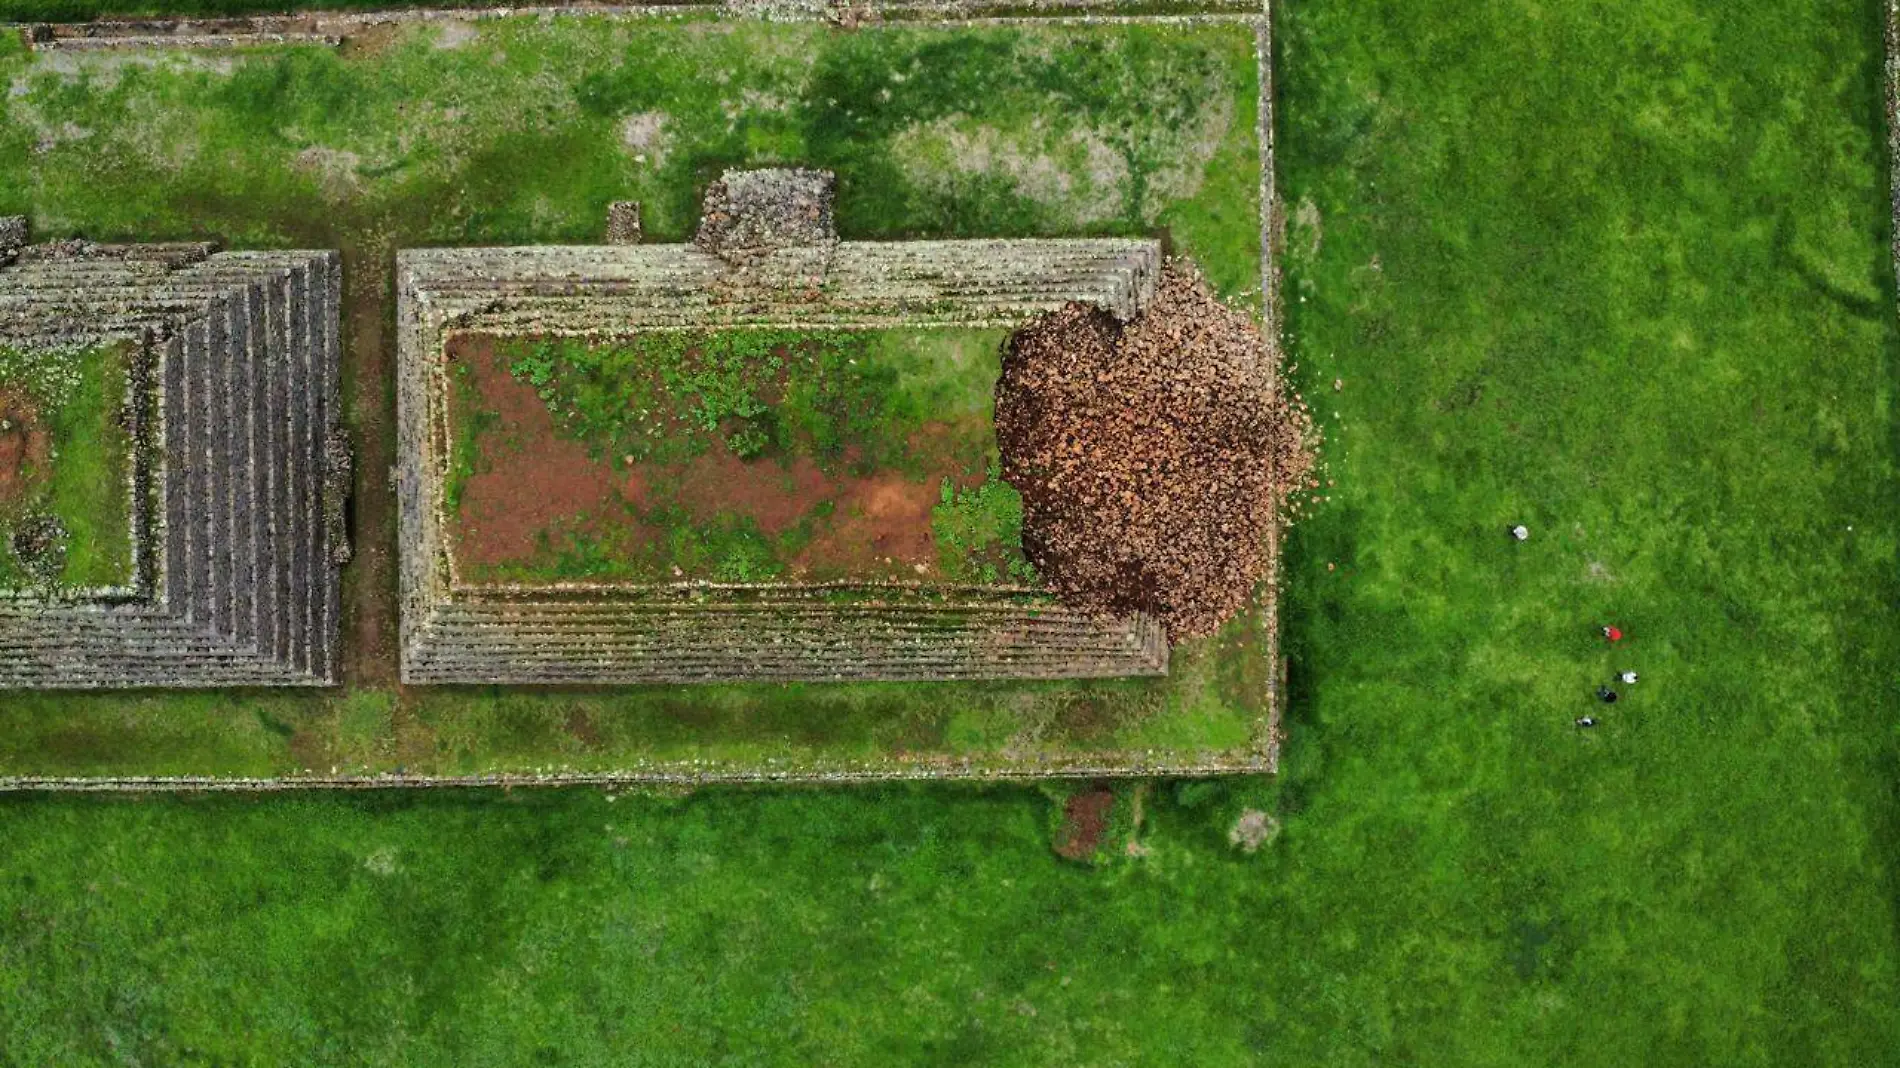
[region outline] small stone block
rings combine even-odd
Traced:
[[[606,242],[611,245],[631,245],[640,243],[643,237],[640,203],[636,201],[617,201],[609,204],[607,214]]]

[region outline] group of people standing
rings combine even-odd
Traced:
[[[1625,669],[1615,673],[1612,684],[1599,685],[1596,690],[1597,699],[1606,704],[1612,704],[1620,699],[1620,695],[1613,685],[1618,683],[1631,687],[1639,681],[1639,674],[1635,670]],[[1614,625],[1606,625],[1601,628],[1602,635],[1613,645],[1621,642],[1623,638],[1622,630]],[[1579,728],[1590,728],[1597,725],[1598,721],[1594,716],[1585,715],[1577,718],[1575,722]]]
[[[1640,678],[1636,670],[1624,669],[1616,672],[1610,683],[1596,687],[1596,699],[1605,704],[1613,704],[1620,699],[1619,691],[1614,687],[1618,684],[1626,687],[1635,685]],[[1600,633],[1614,647],[1625,638],[1622,630],[1614,625],[1603,625]],[[1524,524],[1516,524],[1509,528],[1509,534],[1515,541],[1522,542],[1528,540],[1529,530]],[[1598,719],[1592,715],[1577,716],[1575,723],[1578,728],[1592,728],[1598,725]]]

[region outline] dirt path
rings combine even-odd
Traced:
[[[374,232],[368,236],[349,234],[340,239],[344,276],[344,335],[343,398],[356,452],[352,536],[356,557],[344,573],[344,680],[352,686],[394,684],[398,674],[397,641],[396,500],[388,475],[394,463],[395,437],[393,243]]]
[[[27,498],[31,483],[44,473],[50,450],[50,432],[38,421],[36,408],[27,397],[15,390],[0,387],[0,513]]]

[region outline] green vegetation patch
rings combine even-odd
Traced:
[[[82,228],[94,239],[224,236],[237,246],[383,248],[599,241],[609,201],[639,199],[648,239],[682,241],[695,229],[703,186],[726,167],[800,163],[838,173],[838,227],[845,238],[1170,235],[1229,294],[1259,285],[1259,175],[1255,41],[1247,25],[1036,25],[978,28],[883,27],[846,32],[814,24],[528,17],[382,27],[339,50],[303,47],[222,52],[168,51],[137,57],[0,51],[8,107],[0,117],[0,211],[28,211],[47,234]]]
[[[641,332],[610,343],[570,339],[452,339],[451,467],[446,495],[456,509],[458,563],[464,579],[518,581],[592,580],[757,582],[880,579],[964,583],[1034,582],[1034,572],[1021,553],[1021,499],[1000,479],[991,413],[1005,330],[936,328],[860,330],[737,329]],[[518,491],[524,484],[541,487],[531,499]]]
[[[0,589],[39,587],[48,583],[77,587],[124,585],[132,580],[131,491],[132,443],[128,427],[128,376],[132,354],[124,344],[81,349],[0,349]]]
[[[1685,0],[1569,5],[1290,0],[1276,4],[1279,190],[1287,203],[1287,329],[1301,385],[1327,427],[1327,500],[1289,537],[1285,627],[1291,664],[1284,791],[1299,807],[1286,821],[1277,915],[1252,1012],[1261,1061],[1308,1064],[1844,1064],[1890,1062],[1900,1046],[1900,953],[1894,924],[1900,575],[1896,400],[1900,387],[1881,67],[1883,4],[1870,0],[1710,4]],[[1624,668],[1641,675],[1608,707],[1594,693]]]
[[[0,1048],[23,1065],[197,1064],[402,1065],[1030,1065],[1054,1061],[1140,1063],[1155,1049],[1194,1065],[1248,1064],[1245,1019],[1203,1004],[1209,977],[1231,982],[1229,1008],[1265,997],[1251,932],[1270,923],[1283,859],[1270,849],[1249,857],[1225,839],[1257,787],[1209,782],[1212,798],[1165,788],[1117,798],[1117,824],[1138,805],[1142,822],[1095,868],[1058,858],[1050,847],[1050,801],[1029,788],[707,791],[687,797],[640,791],[456,791],[172,799],[0,798],[0,931]]]

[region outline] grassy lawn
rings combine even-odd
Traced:
[[[0,0],[0,20],[27,22],[74,22],[101,18],[155,16],[166,17],[222,17],[281,13],[297,10],[338,11],[375,11],[417,8],[494,8],[492,0],[319,0],[310,3],[305,0]],[[1147,14],[1161,12],[1234,11],[1257,12],[1258,7],[1241,0],[1093,0],[1089,8],[1100,11],[1126,11]],[[668,0],[660,6],[677,9],[717,7],[717,0]],[[1006,0],[998,0],[985,8],[1000,13],[1012,13],[1022,6]],[[538,6],[559,6],[549,1]]]
[[[131,493],[129,474],[131,443],[123,418],[127,397],[127,352],[118,345],[81,350],[0,350],[0,417],[7,424],[0,427],[0,497],[0,589],[38,587],[39,581],[13,550],[14,534],[25,524],[53,517],[65,532],[58,583],[78,587],[122,585],[132,582]]]
[[[1085,753],[1186,763],[1247,752],[1265,715],[1266,676],[1258,618],[1179,651],[1169,679],[1017,685],[657,687],[607,691],[398,690],[394,685],[394,509],[384,472],[393,460],[392,311],[387,289],[395,249],[433,244],[505,245],[600,241],[608,201],[639,198],[649,239],[679,241],[691,235],[703,186],[729,166],[787,161],[831,168],[839,175],[838,227],[846,239],[1166,234],[1236,297],[1258,284],[1257,72],[1250,29],[1236,25],[838,31],[824,26],[522,18],[484,22],[472,37],[429,26],[391,27],[344,46],[154,56],[33,54],[0,35],[0,212],[28,212],[42,235],[151,240],[221,235],[236,247],[338,247],[345,253],[347,418],[358,440],[358,560],[345,574],[346,688],[334,695],[0,695],[0,773],[290,773],[308,770],[454,772],[551,767],[617,769],[702,760],[709,766],[837,767],[933,756],[992,763]],[[941,478],[921,483],[931,538],[959,547],[937,560],[1009,568],[1009,501],[975,475],[944,496]],[[902,419],[953,394],[967,408],[982,374],[938,380],[924,374],[883,400]],[[894,352],[887,336],[879,360],[895,372],[933,362],[946,338]],[[731,562],[725,545],[696,546],[714,569]],[[600,552],[555,567],[604,566]],[[730,374],[681,389],[735,385]]]
[[[444,494],[451,508],[459,576],[466,581],[800,582],[891,580],[994,584],[1036,582],[1021,549],[1021,498],[1001,477],[991,414],[1006,330],[939,329],[650,331],[611,341],[455,338],[449,344],[451,462]],[[542,487],[532,500],[518,492],[525,483]]]
[[[1282,194],[1289,205],[1287,323],[1303,385],[1328,425],[1331,501],[1288,544],[1292,739],[1284,800],[1296,845],[1276,892],[1326,905],[1328,923],[1285,940],[1315,954],[1298,1020],[1271,1047],[1334,1063],[1888,1064],[1900,1045],[1894,905],[1896,688],[1896,338],[1877,3],[1477,5],[1288,0],[1281,39]],[[1596,703],[1593,689],[1626,667],[1642,674],[1613,707]],[[1612,650],[1597,631],[1609,623],[1628,636]],[[1504,530],[1520,521],[1533,532],[1520,546]]]
[[[0,210],[30,212],[43,234],[82,230],[95,240],[220,235],[238,247],[341,246],[346,253],[434,244],[476,245],[599,241],[608,201],[640,199],[648,239],[679,242],[692,234],[704,185],[728,166],[799,162],[838,173],[839,229],[845,238],[1168,235],[1230,293],[1259,285],[1256,78],[1251,31],[1241,26],[1128,26],[838,32],[825,26],[523,18],[482,22],[472,37],[429,26],[390,27],[335,49],[301,48],[124,56],[31,55],[13,35],[0,35],[0,76],[11,94],[0,130]]]
[[[20,1063],[146,1061],[357,1063],[1114,1063],[1394,1065],[1882,1065],[1900,1048],[1898,687],[1896,336],[1876,2],[1507,4],[1286,0],[1278,9],[1281,189],[1289,204],[1288,323],[1302,380],[1328,424],[1330,499],[1289,544],[1292,735],[1279,781],[1165,785],[1149,794],[1137,854],[1083,869],[1048,851],[1052,801],[1032,791],[707,792],[687,798],[566,794],[143,800],[23,799],[0,806],[0,1044]],[[1250,857],[1225,837],[1245,805],[1276,812],[1285,834]],[[1624,666],[1643,674],[1614,707],[1595,704],[1592,689]],[[1609,622],[1628,635],[1613,651],[1595,630]]]

